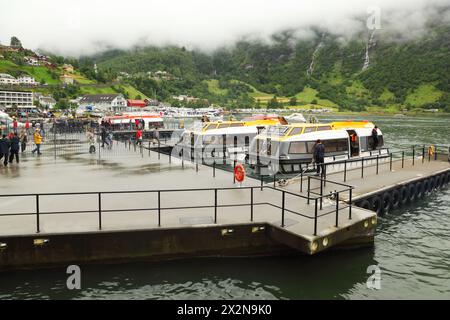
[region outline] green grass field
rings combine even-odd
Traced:
[[[419,107],[429,103],[437,102],[442,95],[441,91],[435,88],[435,86],[431,84],[422,84],[415,90],[408,95],[405,101],[406,104],[409,104],[415,107]]]
[[[204,81],[208,86],[208,91],[213,94],[218,95],[225,95],[229,92],[228,91],[227,89],[223,89],[219,87],[219,81],[215,79],[211,79],[209,80],[204,80]]]

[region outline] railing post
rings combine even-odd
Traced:
[[[422,164],[423,164],[425,160],[424,161],[425,157],[425,145],[423,145],[422,152]]]
[[[413,146],[412,161],[412,166],[416,165],[415,164],[415,146]]]
[[[376,160],[376,175],[380,174],[379,173],[379,155],[377,155]]]
[[[361,178],[364,178],[364,157],[360,160],[362,161],[361,172]]]
[[[263,177],[260,173],[260,190],[263,191]]]
[[[233,173],[233,184],[237,183],[236,182],[236,177]],[[236,169],[236,160],[234,160],[233,163],[233,171],[235,167]]]
[[[160,160],[160,145],[159,134],[157,140],[158,138],[158,160]]]
[[[318,235],[317,234],[317,230],[318,210],[318,200],[316,197],[315,201],[315,205],[314,218],[314,236]]]
[[[437,161],[437,153],[438,155],[437,145],[434,151],[434,160]]]
[[[406,152],[402,151],[402,168],[404,168],[404,163],[405,153]]]
[[[390,154],[390,171],[392,171],[393,161],[393,156],[391,152]]]
[[[151,154],[151,143],[150,138],[148,144],[148,148],[149,152],[148,150],[148,155],[150,158]]]
[[[251,208],[251,217],[250,221],[253,222],[253,205],[254,201],[253,196],[253,187],[250,188],[251,192],[251,200],[250,204]]]
[[[301,173],[300,188],[300,193],[304,192],[303,191],[303,171],[300,167]]]
[[[214,196],[215,200],[214,205],[214,223],[217,224],[217,197],[218,190],[216,189],[214,189]]]
[[[273,187],[276,188],[276,172],[273,177]]]
[[[323,181],[321,178],[320,183],[320,210],[322,210],[323,206],[323,190],[324,192],[323,187]]]
[[[215,171],[216,173],[216,163],[214,159],[213,166],[213,175],[214,179],[216,175]]]
[[[312,177],[308,176],[308,182],[307,197],[307,203],[309,206],[310,202],[310,184],[311,178]]]
[[[338,227],[338,223],[339,209],[339,192],[337,192],[336,195],[336,222],[335,220],[336,224],[335,227]]]
[[[40,233],[40,216],[39,199],[39,194],[36,194],[36,227],[37,233]]]
[[[102,205],[101,198],[101,194],[99,191],[98,196],[98,202],[99,218],[98,216],[99,222],[99,230],[102,230]]]
[[[285,226],[284,222],[285,220],[285,191],[282,191],[282,220],[281,227],[284,228]]]
[[[347,178],[347,160],[344,160],[344,180],[342,181],[346,182]]]
[[[352,218],[352,196],[353,190],[351,187],[349,190],[349,220],[353,219]]]
[[[158,227],[161,227],[161,191],[158,191]]]

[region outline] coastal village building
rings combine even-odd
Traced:
[[[62,67],[65,73],[74,73],[74,67],[72,65],[68,64],[64,64]]]
[[[38,84],[33,77],[31,77],[27,75],[23,75],[17,78],[18,85],[19,84],[28,85],[36,85]]]
[[[56,101],[53,97],[49,96],[40,96],[38,100],[41,107],[45,108],[46,109],[53,109],[56,104]]]
[[[68,75],[64,74],[65,75],[61,75],[60,79],[62,83],[67,85],[71,85],[75,84],[75,80],[73,76]]]
[[[8,74],[2,73],[0,73],[0,85],[13,85],[17,84],[17,79],[16,79],[12,76]]]
[[[1,90],[0,91],[0,107],[1,109],[5,109],[8,107],[20,107],[18,106],[26,107],[24,106],[32,107],[33,105],[33,92],[23,91]]]
[[[79,107],[86,109],[90,108],[93,109],[97,109],[101,111],[106,111],[117,112],[128,111],[129,109],[127,105],[127,101],[122,94],[95,94],[93,95],[86,95],[81,98],[79,102]]]
[[[40,66],[39,60],[37,58],[33,57],[26,57],[24,58],[26,63],[27,64],[31,66]]]
[[[12,76],[8,74],[0,73],[0,85],[36,85],[38,84],[33,77],[31,77],[27,75],[23,75],[17,78],[17,79]]]

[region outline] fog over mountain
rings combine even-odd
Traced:
[[[293,30],[298,37],[304,38],[313,37],[312,29],[316,28],[339,35],[346,39],[359,32],[367,30],[366,22],[376,12],[380,12],[381,28],[406,39],[423,34],[425,24],[435,20],[450,22],[450,16],[446,10],[444,14],[442,8],[450,6],[449,0],[316,0],[145,0],[130,0],[126,1],[106,0],[42,0],[38,1],[22,0],[0,0],[0,43],[8,44],[11,36],[17,36],[28,49],[43,49],[59,54],[75,56],[91,54],[113,48],[127,49],[137,45],[174,45],[201,49],[209,51],[221,46],[231,44],[241,38],[269,39],[272,34],[285,30]]]

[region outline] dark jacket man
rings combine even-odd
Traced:
[[[314,147],[314,152],[313,154],[316,165],[317,174],[324,173],[324,169],[323,167],[325,152],[325,147],[321,142],[321,140],[317,140],[317,141]]]
[[[1,160],[4,156],[4,164],[6,167],[8,163],[9,151],[10,147],[10,143],[6,136],[6,135],[3,134],[1,139],[0,140],[0,158]]]
[[[10,140],[10,151],[9,162],[12,163],[14,159],[15,157],[16,159],[16,163],[19,163],[19,156],[20,144],[20,140],[16,132],[13,136]]]

